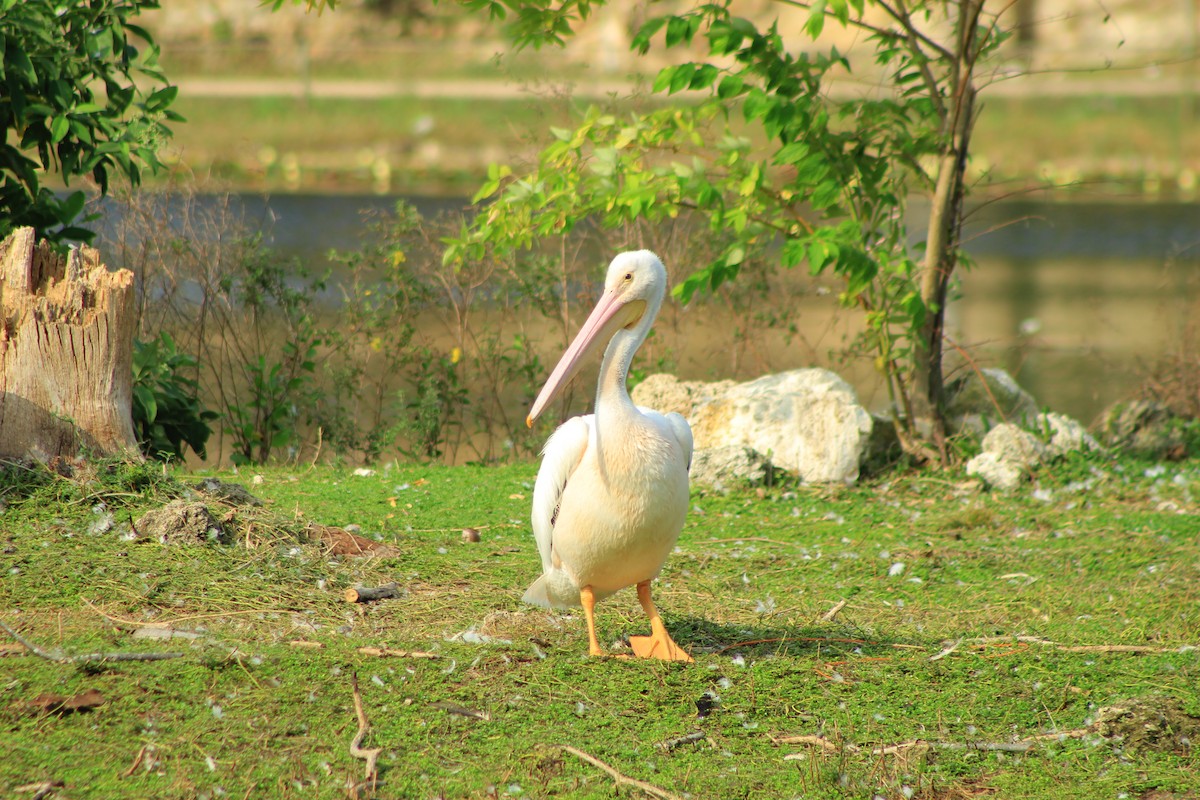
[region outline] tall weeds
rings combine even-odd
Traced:
[[[369,464],[389,460],[493,463],[536,456],[551,423],[528,430],[524,415],[543,381],[597,297],[608,258],[619,250],[646,247],[657,250],[677,278],[710,255],[716,245],[685,218],[650,230],[637,222],[619,230],[590,229],[540,250],[501,254],[488,250],[478,259],[456,265],[442,261],[442,240],[463,228],[462,215],[424,218],[409,204],[364,215],[360,246],[349,251],[329,253],[321,269],[284,258],[264,243],[271,232],[245,218],[235,197],[181,194],[170,197],[148,194],[124,198],[115,232],[102,243],[110,262],[136,272],[139,339],[151,340],[166,332],[195,361],[194,376],[202,404],[220,415],[212,455],[238,463],[319,459]],[[633,382],[654,371],[676,370],[683,340],[720,329],[713,351],[690,370],[701,378],[753,376],[777,367],[761,345],[767,333],[794,340],[796,311],[769,301],[780,293],[772,270],[762,269],[758,281],[725,286],[705,299],[704,313],[668,302],[634,369]],[[592,382],[582,381],[560,401],[563,414],[588,408]],[[818,360],[814,343],[787,348],[809,361]]]

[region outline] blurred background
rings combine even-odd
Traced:
[[[1200,398],[1192,377],[1200,370],[1200,278],[1200,136],[1195,127],[1200,108],[1200,0],[1019,0],[998,4],[1015,31],[981,79],[981,111],[972,146],[972,189],[967,250],[976,264],[963,275],[950,315],[951,348],[1010,371],[1043,405],[1090,423],[1107,405],[1148,393],[1196,414]],[[563,48],[517,51],[502,39],[500,29],[450,3],[425,0],[345,0],[319,14],[291,4],[274,12],[247,0],[173,0],[141,20],[162,46],[161,63],[181,92],[174,108],[185,117],[162,154],[170,171],[150,182],[173,218],[231,213],[275,251],[317,270],[340,263],[327,254],[363,248],[365,211],[387,216],[400,198],[428,217],[465,208],[493,163],[526,164],[548,143],[550,126],[568,126],[592,103],[618,110],[645,104],[658,63],[630,52],[630,39],[647,12],[641,3],[617,0],[601,8]],[[850,378],[870,406],[882,402],[870,369],[843,357],[854,323],[837,314],[834,285],[804,275],[775,275],[755,299],[747,286],[722,301],[728,325],[700,327],[689,322],[688,309],[672,309],[642,359],[691,379],[746,378],[797,366],[830,365]],[[459,317],[456,324],[420,323],[429,357],[456,365],[471,337]],[[110,267],[125,265],[121,227],[137,214],[113,208],[102,243]],[[883,77],[860,71],[845,75],[830,92],[869,95]],[[546,328],[521,327],[514,342],[551,338],[544,359],[563,337],[551,315]],[[786,7],[763,0],[738,4],[741,14],[762,19],[791,13]],[[867,45],[858,34],[828,26],[825,35],[846,53]],[[579,256],[597,279],[610,254],[588,251]],[[581,298],[595,293],[591,283],[577,287]],[[677,281],[688,265],[669,264]]]

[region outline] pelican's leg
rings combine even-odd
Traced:
[[[651,636],[630,636],[631,647],[637,657],[692,662],[693,658],[673,641],[666,629],[651,598],[650,581],[645,581],[637,584],[638,599],[650,620],[652,632]]]
[[[580,589],[581,604],[584,611],[588,630],[589,644],[589,656],[603,656],[607,654],[600,647],[595,630],[594,611],[596,600],[591,586],[585,586]]]

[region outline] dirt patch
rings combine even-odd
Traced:
[[[160,509],[148,511],[136,525],[135,532],[139,537],[152,539],[164,544],[199,543],[215,543],[228,544],[232,539],[231,535],[203,504],[179,499],[172,501]]]
[[[399,551],[393,546],[372,540],[337,527],[314,524],[310,525],[305,529],[310,539],[323,545],[327,550],[327,554],[333,556],[366,556],[389,557],[398,555]]]
[[[1126,700],[1098,710],[1095,724],[1096,730],[1103,737],[1120,742],[1127,748],[1135,750],[1186,752],[1191,748],[1193,742],[1200,741],[1200,719],[1184,711],[1181,702],[1175,697],[1153,696]]]

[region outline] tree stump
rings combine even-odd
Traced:
[[[14,230],[0,245],[0,458],[34,457],[41,461],[85,455],[141,458],[132,423],[132,345],[135,326],[134,277],[129,270],[109,271],[101,264],[98,251],[88,248],[72,249],[65,260],[45,242],[37,243],[32,227]]]

